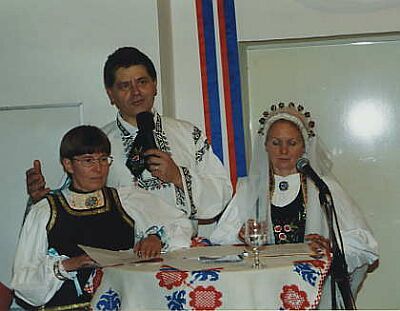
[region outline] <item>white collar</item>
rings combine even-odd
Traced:
[[[124,120],[121,115],[119,111],[117,114],[117,119],[123,126],[131,135],[136,135],[136,133],[138,129],[137,127],[132,125]]]
[[[63,190],[64,195],[68,202],[71,208],[81,210],[86,210],[96,208],[103,206],[105,201],[104,198],[103,193],[101,189],[88,193],[79,193],[71,190],[67,188]]]
[[[117,119],[130,134],[134,136],[135,135],[136,135],[138,129],[137,126],[134,126],[129,123],[123,119],[123,118],[120,112],[118,110],[117,115]],[[151,111],[155,116],[157,113],[157,112],[153,107]]]
[[[271,203],[276,206],[281,207],[285,206],[289,204],[295,200],[299,192],[301,183],[300,180],[300,173],[296,173],[283,177],[278,175],[274,175],[274,189]]]

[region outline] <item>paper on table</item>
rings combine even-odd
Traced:
[[[298,255],[310,255],[311,251],[307,243],[287,243],[289,244],[269,245],[261,248],[260,251],[260,256],[267,257],[291,256]]]
[[[147,262],[157,262],[162,261],[162,258],[158,258],[143,259],[138,256],[131,250],[127,250],[115,251],[97,248],[80,245],[78,246],[83,249],[86,253],[102,267],[108,267],[124,265],[131,264],[135,264]]]

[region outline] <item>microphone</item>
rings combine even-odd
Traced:
[[[299,172],[302,173],[311,179],[312,179],[316,186],[319,190],[321,192],[330,193],[328,186],[326,184],[318,175],[313,169],[310,165],[309,160],[306,158],[299,158],[296,163],[296,167]]]
[[[149,149],[157,149],[157,146],[154,138],[153,131],[155,127],[153,114],[150,112],[142,112],[136,115],[136,120],[138,128],[138,136],[140,136],[140,141],[143,149],[142,150],[143,152]]]
[[[153,131],[155,127],[153,115],[151,112],[142,112],[136,115],[138,130],[136,137],[132,143],[128,154],[127,159],[125,164],[131,172],[136,178],[140,178],[144,170],[149,168],[147,161],[148,157],[143,155],[143,151],[144,152],[149,149],[158,149],[154,138]]]

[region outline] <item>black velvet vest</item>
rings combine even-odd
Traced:
[[[282,207],[278,207],[271,204],[271,217],[272,221],[275,240],[275,244],[298,243],[303,243],[304,241],[306,220],[306,212],[305,205],[303,197],[303,193],[301,188],[295,200],[290,203],[286,206]]]
[[[78,244],[99,248],[114,250],[125,250],[133,247],[134,243],[134,221],[122,208],[116,189],[105,187],[102,189],[104,197],[104,206],[83,210],[72,209],[61,192],[59,191],[47,197],[51,208],[51,216],[47,226],[49,249],[53,248],[60,254],[66,255],[70,257],[77,256],[84,254],[83,250],[78,247]],[[93,269],[91,268],[78,270],[78,278],[83,294],[78,297],[73,280],[66,280],[60,289],[46,305],[46,307],[50,307],[80,303],[90,301],[91,295],[84,291],[84,287]]]

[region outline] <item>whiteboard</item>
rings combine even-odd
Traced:
[[[62,174],[62,169],[59,163],[59,143],[65,132],[71,128],[82,123],[82,103],[76,103],[66,104],[42,105],[8,107],[0,107],[0,133],[1,155],[0,167],[2,185],[0,189],[1,207],[0,229],[1,234],[0,243],[0,281],[8,285],[11,278],[11,271],[18,235],[20,229],[25,208],[28,197],[26,193],[25,182],[25,170],[31,167],[33,159],[40,159],[42,163],[42,168],[48,184],[51,188],[57,187],[60,182]]]

